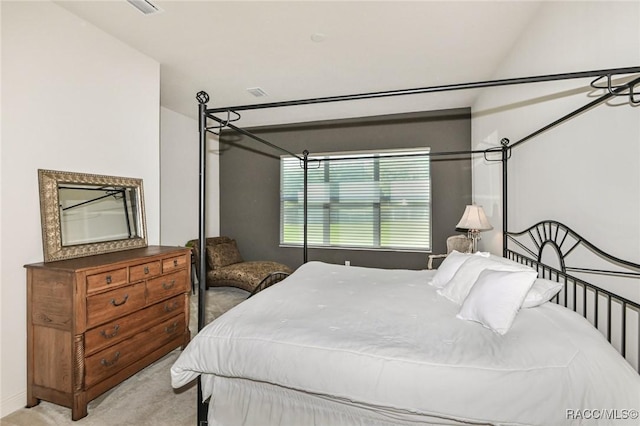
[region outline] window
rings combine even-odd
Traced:
[[[415,150],[323,154],[310,157],[308,164],[308,243],[310,247],[332,247],[370,249],[431,251],[430,157],[428,147]],[[290,156],[282,156],[281,161],[280,203],[281,209],[280,245],[303,245],[304,173],[301,160]]]

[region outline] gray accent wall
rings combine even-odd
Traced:
[[[233,131],[226,131],[220,136],[220,234],[235,238],[244,260],[272,260],[281,262],[295,268],[303,263],[302,248],[279,247],[280,212],[279,208],[280,158],[281,152]],[[349,151],[430,147],[432,152],[468,151],[471,146],[471,120],[469,108],[447,110],[270,126],[247,129],[254,134],[291,152],[298,153],[308,150],[311,156],[315,153]],[[432,244],[434,253],[446,253],[446,237],[456,234],[455,227],[466,206],[472,200],[471,162],[468,156],[454,158],[432,157],[431,171],[432,187]],[[347,260],[354,266],[414,269],[425,269],[427,253],[340,249],[309,249],[308,259],[342,264]]]

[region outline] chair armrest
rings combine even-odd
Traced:
[[[448,256],[445,254],[431,254],[433,255],[428,255],[428,258],[427,269],[432,270],[433,268],[433,260],[436,259],[445,258]]]

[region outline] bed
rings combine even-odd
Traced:
[[[575,414],[595,409],[611,410],[617,423],[625,417],[631,425],[640,404],[640,376],[583,316],[552,302],[520,309],[507,332],[503,334],[480,323],[459,318],[464,307],[449,299],[434,282],[436,271],[388,270],[308,262],[285,280],[237,306],[203,329],[183,352],[172,368],[172,385],[179,387],[202,375],[203,397],[210,398],[209,425],[291,425],[516,424],[571,424]],[[504,275],[518,275],[519,268],[490,257],[459,255],[480,264],[506,265]],[[491,310],[501,309],[498,302]]]
[[[629,104],[637,104],[638,75],[619,87],[611,84],[612,76],[640,72],[636,67],[401,90],[223,108],[207,108],[209,97],[204,91],[197,94],[200,111],[200,242],[205,241],[206,135],[227,128],[299,159],[305,173],[305,196],[303,265],[288,278],[235,307],[207,326],[204,321],[204,286],[199,289],[198,333],[171,369],[173,387],[180,387],[198,378],[198,421],[200,425],[296,425],[535,424],[636,424],[640,402],[640,379],[636,371],[640,362],[640,305],[568,273],[564,258],[580,245],[615,265],[616,271],[603,270],[605,275],[625,274],[638,287],[640,264],[617,259],[595,248],[565,226],[549,220],[520,233],[502,232],[503,256],[485,255],[492,268],[480,268],[484,261],[473,258],[473,268],[456,264],[450,254],[436,271],[388,270],[343,266],[307,261],[306,172],[314,156],[289,152],[233,124],[240,119],[239,111],[414,94],[590,77],[596,77],[591,86],[606,93],[514,143],[502,138],[500,145],[479,151],[429,153],[434,157],[470,155],[502,163],[502,230],[509,230],[507,163],[515,148],[542,133],[617,96],[629,96]],[[560,257],[558,268],[542,263],[542,249],[552,246]],[[530,292],[538,295],[536,306],[524,307]],[[516,240],[521,234],[533,240],[533,249]],[[607,87],[597,85],[605,77]],[[518,251],[508,246],[515,241]]]

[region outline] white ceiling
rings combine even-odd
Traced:
[[[204,89],[211,97],[209,108],[296,99],[431,86],[491,79],[524,28],[540,6],[540,2],[520,1],[415,1],[411,2],[389,1],[296,1],[172,1],[150,0],[163,11],[153,15],[144,15],[124,0],[96,1],[74,1],[58,0],[57,4],[159,62],[161,66],[161,105],[169,109],[195,118],[197,110],[196,93]],[[413,100],[390,99],[376,107],[374,101],[357,101],[351,111],[340,113],[353,116],[359,114],[358,103],[367,102],[367,114],[452,108],[470,106],[474,97],[473,91],[460,91],[439,95],[415,95]],[[257,98],[249,94],[246,88],[259,87],[268,93],[267,97]],[[324,112],[317,112],[313,118],[329,118],[332,109],[326,106]],[[318,33],[325,37],[321,42],[313,41],[311,36]]]

